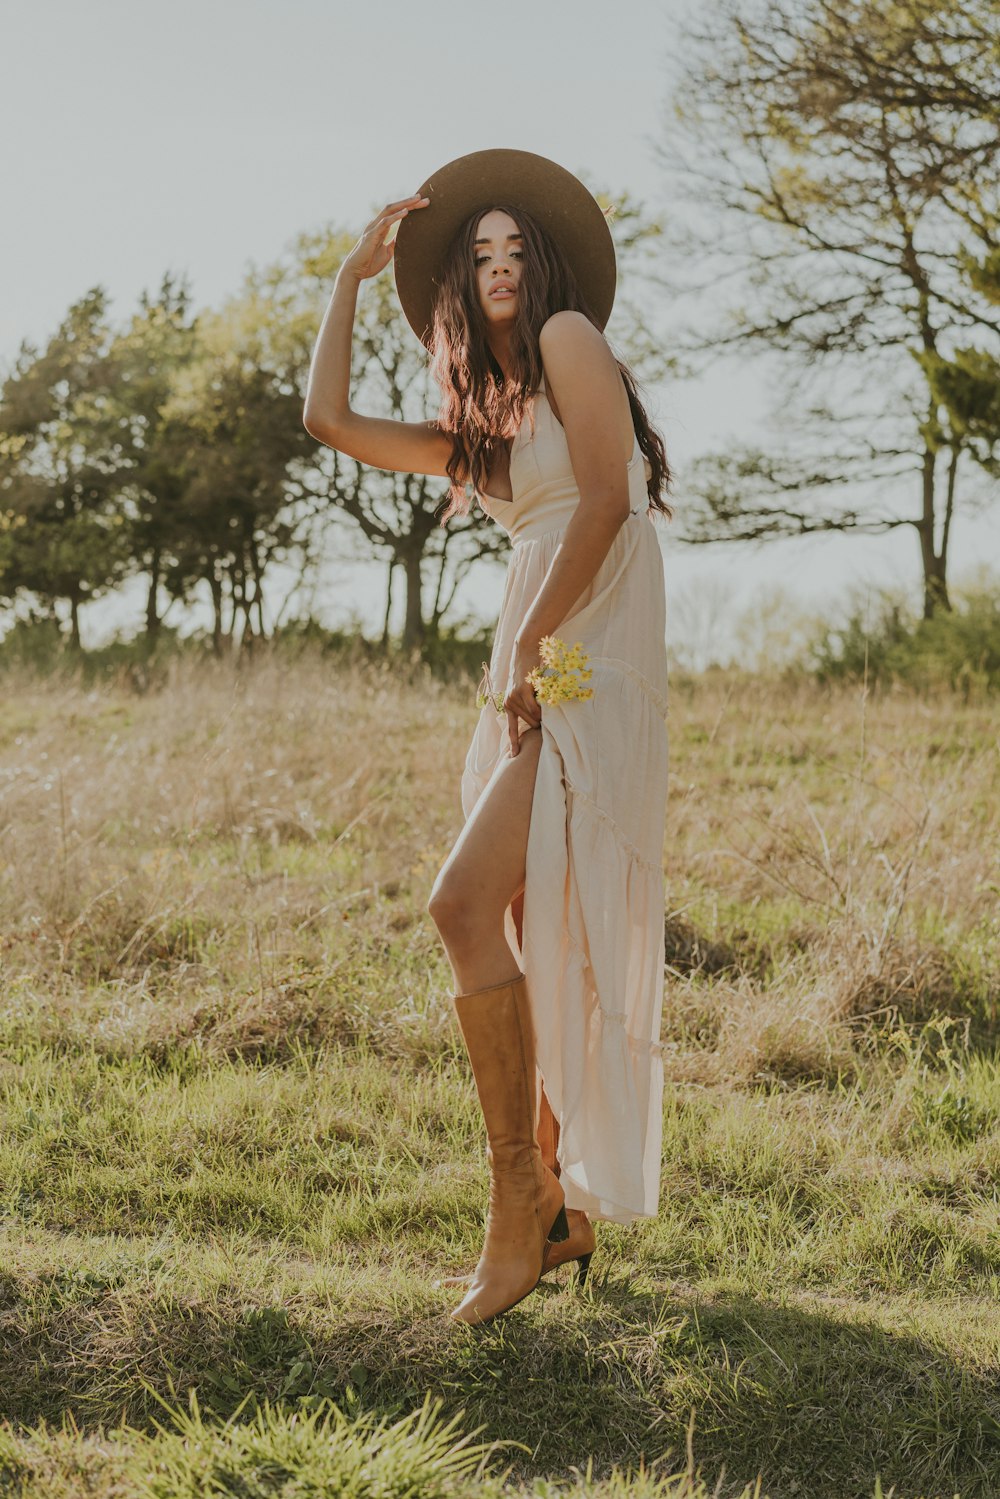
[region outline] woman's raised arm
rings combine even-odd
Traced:
[[[353,250],[340,266],[313,352],[303,415],[305,430],[324,444],[370,466],[386,470],[443,475],[452,450],[451,438],[434,421],[413,423],[360,415],[350,408],[350,378],[353,331],[358,291],[361,281],[380,272],[392,257],[395,239],[386,244],[386,233],[412,208],[424,207],[430,200],[416,196],[390,204],[367,225]]]

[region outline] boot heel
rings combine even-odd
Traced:
[[[548,1242],[559,1243],[566,1241],[569,1237],[570,1232],[564,1204],[560,1209],[547,1235]]]
[[[577,1260],[577,1268],[575,1282],[578,1287],[582,1287],[586,1281],[592,1256],[592,1251],[580,1256]]]

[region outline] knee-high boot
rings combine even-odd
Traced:
[[[538,1285],[547,1241],[565,1239],[569,1232],[564,1205],[564,1192],[554,1172],[543,1162],[536,1134],[536,1082],[535,1037],[523,972],[514,979],[452,998],[468,1050],[487,1133],[490,1182],[485,1241],[465,1297],[451,1313],[453,1319],[477,1326],[520,1302]]]

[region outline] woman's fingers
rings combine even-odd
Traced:
[[[524,719],[533,729],[541,726],[541,713],[533,694],[529,699],[528,692],[510,692],[505,699],[504,706],[507,716],[507,723],[512,755],[519,752],[518,721]]]
[[[537,727],[540,722],[541,714],[540,706],[529,684],[510,690],[504,698],[504,707],[514,709],[533,726]]]
[[[541,720],[541,710],[533,687],[529,679],[525,679],[518,689],[518,703],[523,717],[534,727],[538,727]]]
[[[419,201],[430,201],[419,194],[413,194],[408,197],[386,205],[382,213],[391,213],[402,207],[406,206]]]
[[[402,220],[412,207],[421,207],[426,205],[427,200],[416,200],[409,203],[395,212],[386,212],[379,221],[379,227],[383,228],[387,224],[391,226],[381,242],[384,246],[394,245],[395,238]]]
[[[387,205],[385,209],[369,222],[362,233],[349,261],[356,274],[363,279],[378,274],[388,263],[394,252],[394,241],[403,217],[412,209],[427,206],[430,199],[415,194],[411,198]]]
[[[380,229],[385,228],[388,224],[388,228],[381,242],[387,245],[394,242],[395,238],[403,219],[410,210],[405,208],[380,222]]]
[[[372,222],[373,224],[387,221],[396,214],[408,210],[410,207],[429,203],[429,199],[416,194],[411,197],[394,203],[387,204]]]
[[[519,753],[519,743],[518,726],[519,716],[516,710],[512,708],[507,708],[507,722],[510,745],[510,751],[512,756]]]

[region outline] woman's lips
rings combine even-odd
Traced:
[[[513,290],[506,288],[500,288],[489,293],[491,299],[507,299],[515,295]]]

